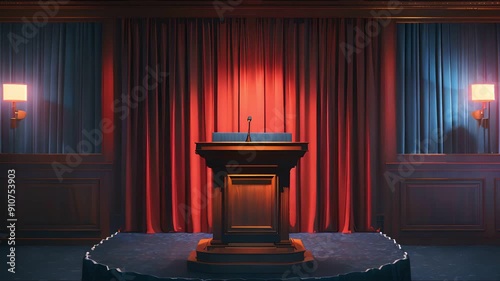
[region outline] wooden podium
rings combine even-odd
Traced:
[[[192,271],[219,273],[234,273],[257,272],[264,273],[285,272],[291,265],[314,261],[311,253],[305,250],[300,239],[289,239],[289,177],[290,171],[307,151],[308,143],[274,141],[270,142],[214,142],[196,143],[196,153],[205,159],[208,167],[213,168],[214,192],[212,197],[213,213],[213,239],[202,239],[188,258],[188,269]]]

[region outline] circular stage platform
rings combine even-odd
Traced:
[[[214,274],[191,272],[187,271],[187,260],[190,253],[197,245],[200,239],[211,238],[212,234],[170,233],[149,234],[127,233],[116,233],[96,245],[87,253],[83,260],[82,281],[123,280],[153,280],[157,281],[170,280],[279,280],[287,279],[302,280],[411,280],[410,261],[408,256],[395,241],[380,233],[355,233],[351,234],[329,233],[315,233],[311,234],[301,233],[290,234],[290,238],[301,239],[307,250],[313,252],[314,262],[297,266],[293,266],[279,274]]]

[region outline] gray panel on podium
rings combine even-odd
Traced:
[[[291,133],[252,133],[250,134],[252,142],[270,142],[274,141],[281,142],[292,142],[292,137]],[[240,133],[238,132],[234,133],[230,133],[214,132],[212,135],[212,142],[232,142],[230,141],[238,142],[244,142],[246,139],[247,133]]]

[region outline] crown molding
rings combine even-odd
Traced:
[[[294,1],[232,0],[180,1],[94,1],[43,0],[39,1],[0,1],[0,21],[53,21],[92,20],[123,18],[141,18],[145,17],[164,18],[214,18],[249,17],[288,18],[387,18],[408,22],[435,21],[441,21],[464,22],[468,21],[481,22],[500,22],[500,1],[370,1],[366,0],[348,1]]]

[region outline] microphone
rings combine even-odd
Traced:
[[[248,116],[247,120],[248,122],[248,131],[247,135],[246,142],[251,142],[250,131],[250,126],[252,118],[251,116]]]

